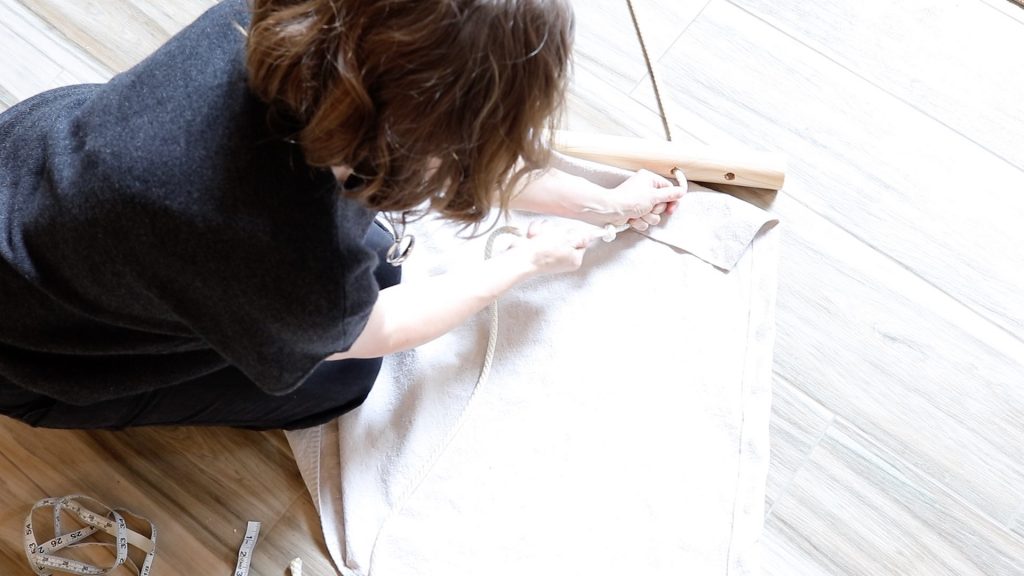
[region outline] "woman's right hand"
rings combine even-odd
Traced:
[[[534,221],[529,227],[525,237],[517,237],[511,244],[507,252],[510,256],[524,258],[535,275],[569,272],[579,269],[586,251],[596,238],[594,231],[588,232],[559,223],[547,220]]]
[[[363,331],[346,352],[332,355],[329,359],[373,358],[409,349],[430,341],[448,332],[485,307],[514,285],[533,276],[578,270],[588,246],[604,232],[598,229],[582,230],[558,223],[543,220],[532,223],[525,236],[515,236],[509,248],[487,259],[431,277],[412,280],[381,290]]]

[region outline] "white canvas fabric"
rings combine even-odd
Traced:
[[[345,571],[369,576],[426,575],[617,574],[758,575],[758,543],[763,527],[778,238],[772,215],[741,200],[692,185],[677,210],[650,238],[626,231],[614,243],[594,245],[579,273],[537,278],[518,287],[501,299],[497,349],[489,381],[475,389],[485,351],[489,322],[486,311],[439,340],[389,359],[364,406],[321,428],[289,433],[289,440],[319,511],[331,556]],[[404,282],[483,256],[485,239],[460,241],[452,228],[436,222],[420,222],[416,229],[418,247],[404,267]],[[576,163],[569,167],[609,185],[624,175]]]

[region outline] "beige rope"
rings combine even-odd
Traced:
[[[654,94],[659,114],[667,141],[673,141],[673,136],[671,126],[660,88],[660,82],[652,59],[647,48],[645,39],[633,0],[626,0],[632,21],[640,46],[642,54]],[[673,176],[681,185],[685,180],[685,176],[682,170],[675,167],[672,171]]]
[[[673,140],[671,127],[661,95],[660,86],[653,64],[652,60],[647,49],[645,40],[637,14],[637,11],[632,0],[626,0],[632,21],[640,46],[643,57],[654,92],[655,97],[666,138],[669,142]]]

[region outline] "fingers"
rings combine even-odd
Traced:
[[[682,196],[686,194],[686,188],[682,186],[672,186],[662,194],[656,197],[655,202],[660,203],[666,203],[678,201]]]
[[[579,234],[572,243],[573,248],[580,251],[584,251],[589,248],[592,243],[598,238],[601,237],[595,235]]]
[[[659,225],[661,223],[662,219],[661,215],[651,212],[639,218],[630,219],[629,224],[632,228],[638,231],[645,231],[652,227]]]
[[[667,188],[672,186],[672,183],[667,179],[659,175],[644,169],[642,169],[636,172],[637,177],[641,178],[651,184],[655,188]]]
[[[527,229],[526,238],[531,239],[541,235],[554,238],[560,235],[570,247],[576,250],[584,250],[589,247],[594,240],[602,235],[603,231],[596,235],[592,233],[558,225],[546,219],[541,219],[531,223]]]

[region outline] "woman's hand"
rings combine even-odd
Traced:
[[[330,361],[354,358],[373,358],[413,348],[445,334],[485,307],[517,283],[538,275],[573,271],[581,266],[584,253],[600,231],[583,231],[561,224],[541,220],[533,223],[524,237],[516,237],[509,248],[491,258],[429,278],[422,278],[392,286],[381,291],[362,332],[348,351],[330,356]]]
[[[583,231],[567,225],[544,220],[532,222],[524,238],[519,236],[513,240],[507,252],[509,256],[523,258],[535,275],[576,271],[580,268],[585,253],[600,231]]]
[[[636,230],[643,231],[660,223],[663,217],[672,214],[676,208],[678,201],[686,192],[686,182],[680,182],[678,186],[673,186],[669,180],[646,170],[640,170],[626,181],[607,193],[607,205],[602,214],[593,212],[594,217],[599,215],[604,219],[593,223],[602,226],[608,224],[620,226],[627,223]]]
[[[680,182],[680,187],[673,186],[670,181],[646,170],[641,170],[614,189],[604,188],[583,178],[552,169],[530,182],[511,201],[510,208],[580,220],[600,228],[609,224],[620,226],[627,223],[636,229],[642,231],[661,222],[662,218],[674,211],[678,200],[686,192],[686,182]]]

